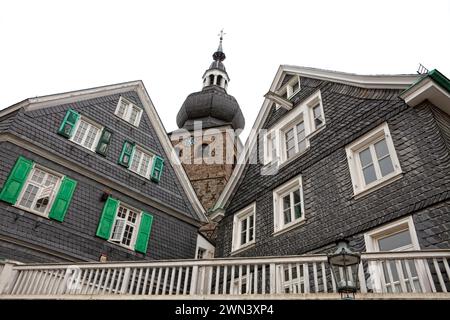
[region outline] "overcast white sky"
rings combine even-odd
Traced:
[[[218,44],[217,34],[220,29],[225,28],[224,50],[227,56],[225,63],[231,79],[228,92],[237,98],[246,119],[246,129],[241,137],[246,137],[263,102],[263,96],[267,91],[280,64],[289,64],[365,74],[415,73],[420,62],[430,69],[436,68],[450,77],[450,1],[429,0],[425,1],[345,1],[283,1],[192,1],[83,1],[17,1],[0,1],[0,110],[26,98],[140,79],[143,81],[168,132],[176,129],[176,114],[188,94],[201,89],[201,76],[212,60],[211,56]]]

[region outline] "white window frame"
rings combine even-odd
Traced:
[[[354,196],[365,194],[378,189],[395,180],[401,176],[402,171],[387,123],[383,123],[383,124],[356,140],[346,147],[346,151],[354,193]],[[383,139],[385,139],[394,170],[394,171],[385,176],[374,181],[367,185],[366,186],[360,162],[359,153],[361,151]],[[377,178],[380,177],[378,159],[373,157],[372,152],[371,152],[373,163]]]
[[[305,216],[303,192],[302,183],[302,177],[300,176],[291,180],[279,187],[273,191],[273,203],[274,231],[274,235],[278,234],[278,233],[290,230],[305,221]],[[292,210],[294,210],[294,206],[292,196],[290,200],[291,202],[291,215],[292,221],[286,224],[284,222],[283,203],[282,198],[297,189],[299,190],[302,216],[299,218],[295,219],[295,212],[293,216]]]
[[[136,127],[139,127],[143,111],[143,109],[139,107],[135,104],[129,100],[121,96],[115,110],[115,115],[131,124]],[[122,117],[118,115],[120,107],[122,103],[122,101],[126,101],[128,104]],[[131,112],[133,108],[137,109],[138,110],[138,114],[135,119],[134,123],[130,121],[131,113]]]
[[[148,179],[150,179],[151,170],[152,168],[153,162],[155,158],[154,154],[141,147],[137,145],[135,145],[135,149],[130,160],[130,164],[128,168],[131,171],[139,175]],[[138,166],[136,170],[132,170],[132,165],[135,159],[136,154],[136,150],[137,150],[143,154],[145,154],[150,157],[150,160],[149,165],[144,175],[140,173],[140,169],[142,165],[143,157],[140,158]]]
[[[255,243],[256,217],[256,203],[252,203],[252,204],[246,207],[238,212],[234,215],[233,224],[232,252],[246,248],[250,246]],[[241,222],[251,216],[253,216],[253,239],[241,245]],[[247,224],[247,228],[249,228],[249,224]]]
[[[281,162],[284,162],[295,158],[297,155],[307,151],[309,147],[309,142],[307,137],[305,120],[302,116],[295,119],[295,121],[289,124],[285,127],[280,130],[280,148],[280,153]],[[287,154],[286,133],[293,128],[294,140],[294,151],[295,149],[294,155],[289,158]],[[305,147],[301,152],[299,149],[297,126],[303,122],[304,129],[304,135]]]
[[[321,93],[319,90],[318,93],[313,96],[313,99],[308,99],[307,105],[309,110],[308,111],[308,115],[309,115],[308,119],[310,122],[309,127],[310,125],[311,130],[310,134],[316,133],[318,131],[324,127],[326,123],[325,118],[323,105],[322,100]],[[321,112],[322,123],[320,126],[316,126],[315,123],[314,113],[314,109],[318,104]]]
[[[398,248],[392,251],[408,251],[412,250],[417,251],[421,250],[417,235],[412,216],[410,216],[388,223],[365,233],[364,238],[367,252],[380,252],[379,244],[378,241],[386,237],[408,230],[411,238],[411,245]],[[374,274],[373,281],[373,289],[378,292],[386,291],[382,288],[386,286],[384,279],[385,279],[383,268],[379,262],[371,262],[369,265],[369,270]],[[427,291],[430,290],[430,284],[426,274],[430,274],[430,271],[427,265],[421,261],[415,261],[415,268],[416,268],[421,286],[423,285]]]
[[[114,220],[112,226],[111,233],[108,241],[114,244],[134,251],[138,233],[139,231],[142,214],[142,211],[121,202],[119,202],[115,214]],[[136,222],[135,220],[134,226],[135,226],[133,231],[131,240],[129,245],[122,244],[123,237],[125,232],[126,225],[128,221],[128,217],[129,211],[128,211],[127,215],[125,219],[125,225],[123,228],[119,242],[112,240],[114,233],[114,228],[118,219],[118,213],[121,206],[127,209],[133,211],[137,213]],[[124,218],[119,218],[122,219]]]
[[[103,132],[104,127],[93,121],[83,116],[80,116],[80,117],[76,124],[74,129],[74,133],[72,135],[69,140],[80,146],[84,147],[84,148],[94,152],[96,151],[96,148]],[[90,127],[94,127],[98,129],[96,136],[92,145],[90,149],[86,146],[84,144],[86,140],[88,131]],[[78,131],[82,121],[88,124],[89,126],[86,131],[85,134],[80,143],[74,140],[77,132]]]
[[[25,182],[14,206],[24,210],[43,217],[48,218],[50,210],[54,203],[55,198],[59,191],[61,183],[65,176],[59,173],[35,163],[34,162],[32,169],[29,174]],[[36,169],[44,171],[59,178],[53,190],[46,209],[43,213],[34,209],[33,208],[36,202],[39,198],[38,194],[32,202],[32,206],[29,208],[25,206],[20,205],[20,203],[34,172]]]
[[[298,75],[293,75],[292,79],[289,80],[278,92],[279,95],[284,97],[289,100],[290,99],[298,93],[301,89],[301,85],[300,76]],[[298,89],[294,91],[293,88],[295,83],[298,83]]]
[[[279,166],[299,156],[308,150],[310,146],[310,138],[322,130],[325,126],[325,119],[320,89],[318,90],[307,99],[290,111],[275,124],[264,133],[263,138],[264,151],[263,153],[264,157],[263,161],[264,165],[270,164],[274,162],[270,154],[270,150],[271,146],[270,137],[274,135],[276,136],[278,163]],[[292,157],[288,159],[286,155],[284,133],[288,128],[297,124],[303,120],[305,128],[306,147],[304,151],[298,152]],[[320,104],[322,116],[324,123],[316,129],[313,123],[314,119],[312,108],[318,103]],[[296,150],[298,151],[298,145],[295,146]]]

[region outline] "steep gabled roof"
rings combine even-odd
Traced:
[[[203,222],[207,221],[204,209],[197,197],[195,192],[182,166],[177,157],[160,118],[142,81],[139,80],[110,85],[74,91],[26,99],[0,111],[0,122],[4,118],[22,108],[26,111],[30,111],[83,100],[94,98],[107,95],[122,93],[130,91],[135,91],[138,95],[151,122],[156,132],[158,139],[161,143],[165,152],[170,158],[171,163],[177,177],[197,216],[197,220]]]
[[[280,65],[268,92],[275,92],[288,82],[286,79],[290,79],[291,75],[298,75],[302,77],[328,81],[369,89],[406,89],[421,76],[414,74],[392,75],[363,75],[306,67],[286,65]],[[265,123],[273,102],[267,98],[264,101],[249,135],[246,141],[243,151],[239,157],[238,163],[224,190],[213,208],[216,212],[209,218],[213,219],[217,216],[221,215],[234,190],[237,186],[239,180],[245,169],[249,156],[255,145],[259,131]]]

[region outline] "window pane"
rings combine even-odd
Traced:
[[[298,189],[294,191],[293,194],[294,200],[294,204],[296,204],[300,203],[300,192]]]
[[[294,132],[293,128],[289,130],[285,133],[286,139],[287,140],[289,140],[293,138],[294,136]]]
[[[382,140],[374,144],[375,149],[378,160],[389,154],[388,148],[385,139]]]
[[[287,224],[291,222],[292,221],[291,216],[291,210],[289,209],[283,211],[284,220],[284,224]]]
[[[122,118],[123,118],[126,111],[126,109],[129,104],[129,103],[122,99],[121,102],[117,115]]]
[[[116,241],[120,241],[121,239],[122,232],[125,225],[125,221],[121,219],[116,219],[115,225],[114,226],[112,235],[111,240]]]
[[[144,153],[143,156],[141,166],[139,170],[139,174],[144,175],[142,176],[147,176],[149,171],[151,161],[151,157],[148,155]]]
[[[299,203],[294,206],[294,215],[295,219],[297,219],[301,218],[302,214],[301,209],[301,204]]]
[[[31,184],[28,184],[27,188],[26,188],[24,193],[19,204],[20,205],[29,208],[31,208],[32,203],[34,200],[39,189],[39,188]]]
[[[394,169],[390,156],[388,156],[379,161],[379,164],[382,176],[384,176],[394,171]]]
[[[299,82],[295,82],[293,85],[292,90],[293,88],[293,93],[295,93],[299,88]]]
[[[91,149],[98,133],[99,131],[99,129],[98,128],[91,125],[90,125],[84,145],[85,147]]]
[[[404,231],[394,234],[378,240],[380,251],[391,251],[405,246],[412,245],[412,243],[409,230],[404,230]]]
[[[132,106],[130,117],[130,123],[135,124],[135,123],[137,119],[138,113],[139,115],[139,110],[137,108],[133,107]]]
[[[373,163],[372,158],[369,147],[365,149],[359,153],[359,154],[361,165],[363,168]]]
[[[138,149],[136,147],[132,161],[130,166],[130,170],[136,172],[138,172],[138,170],[142,155],[142,152]]]
[[[375,170],[373,165],[372,164],[363,169],[363,173],[366,186],[367,185],[371,183],[376,180],[377,180]]]
[[[81,144],[82,141],[86,133],[86,131],[88,127],[88,123],[82,120],[80,120],[80,123],[74,136],[73,141],[79,144]]]
[[[289,194],[283,197],[283,210],[289,209],[290,207],[290,196]]]
[[[249,220],[249,241],[252,241],[253,240],[254,226],[254,217],[253,215],[248,218]]]

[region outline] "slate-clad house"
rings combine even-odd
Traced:
[[[141,81],[137,81],[29,99],[0,111],[0,217],[0,258],[23,262],[79,261],[98,261],[105,258],[112,261],[126,260],[191,258],[195,256],[198,227],[206,221],[203,208],[196,197],[189,181],[181,166],[170,162],[172,147],[163,126]]]
[[[450,81],[437,70],[419,75],[366,76],[293,66],[280,66],[254,125],[255,133],[247,140],[245,162],[237,167],[215,207],[215,212],[211,218],[220,221],[216,249],[216,257],[295,255],[330,252],[336,240],[342,237],[350,240],[350,247],[356,251],[393,251],[450,248]]]

